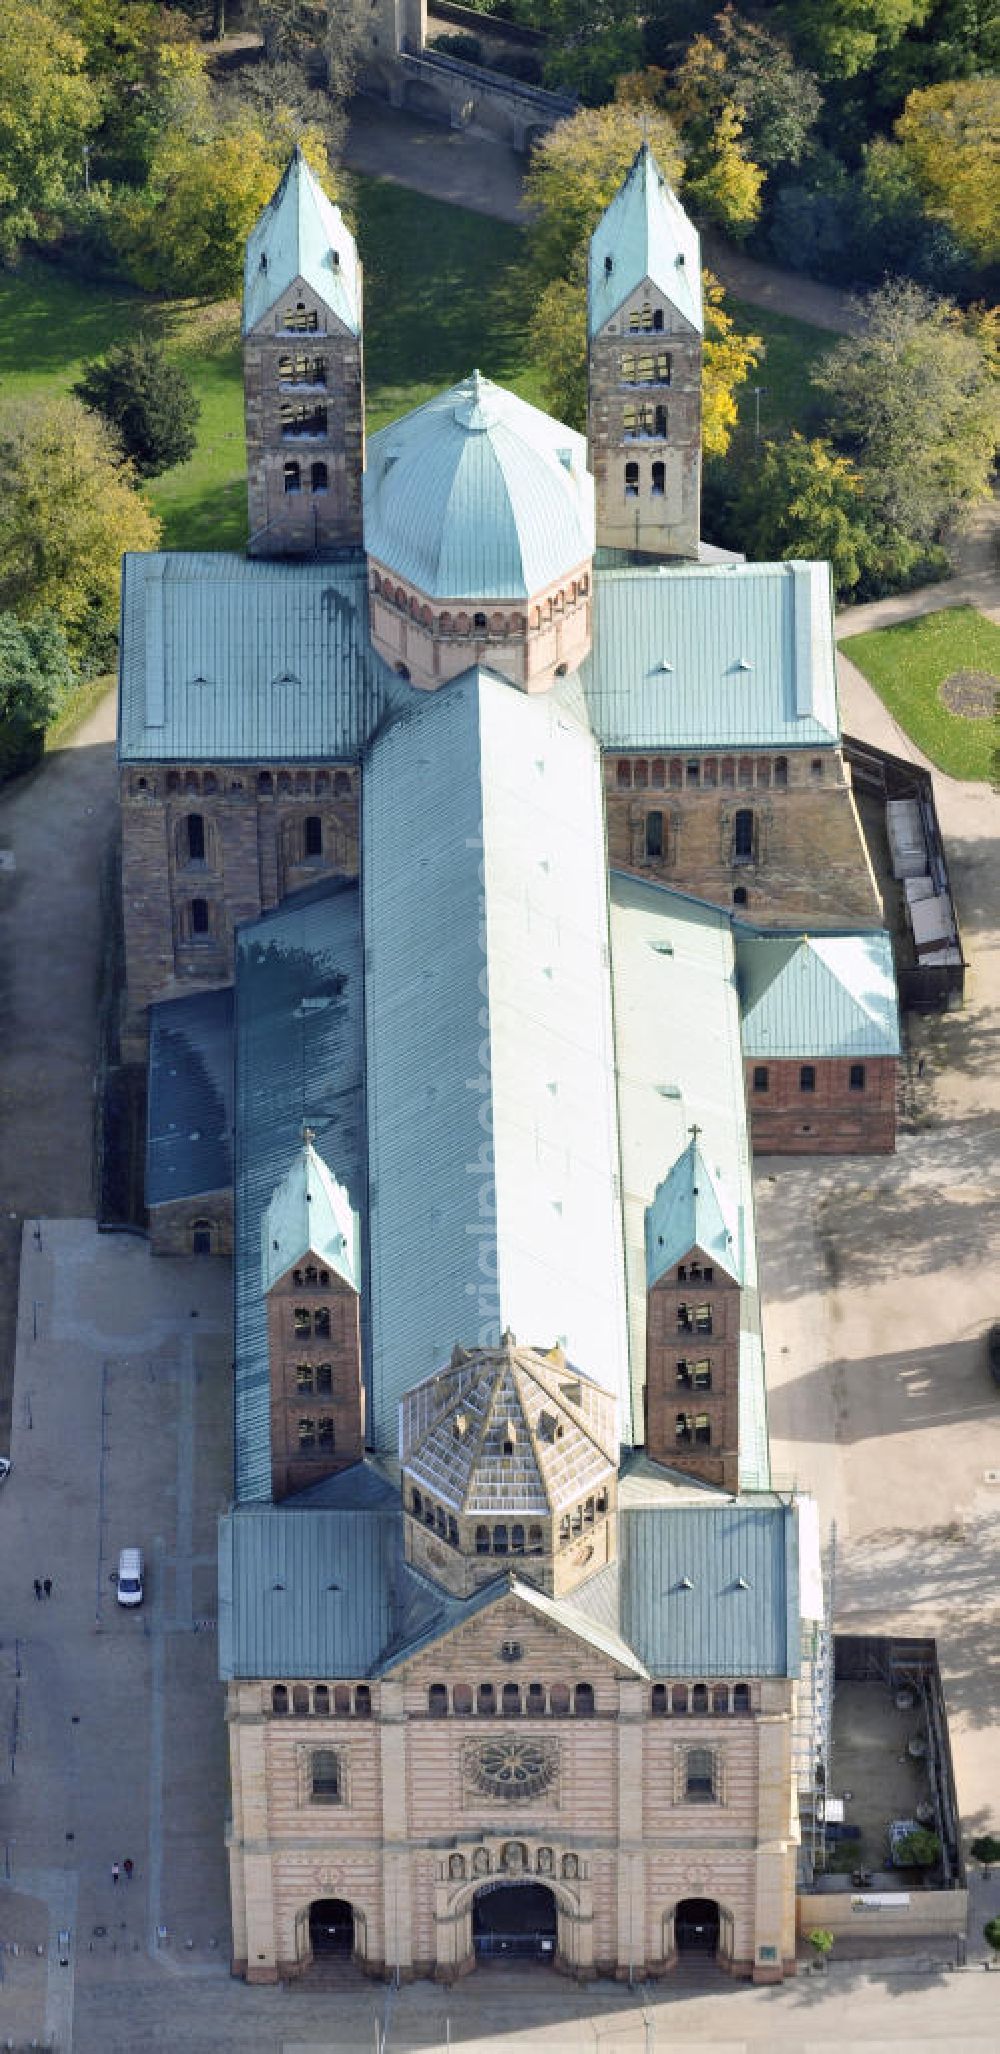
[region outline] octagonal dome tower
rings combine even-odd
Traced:
[[[369,558],[371,635],[377,650],[396,671],[424,689],[434,689],[477,663],[486,664],[526,691],[541,691],[582,662],[590,647],[595,497],[583,437],[473,371],[472,376],[371,437],[364,486],[365,543]]]
[[[618,1447],[615,1400],[609,1393],[568,1365],[560,1347],[548,1352],[519,1346],[506,1334],[499,1349],[455,1350],[450,1367],[413,1388],[402,1401],[400,1435],[407,1559],[457,1594],[466,1595],[504,1571],[515,1570],[551,1595],[564,1594],[614,1559]]]

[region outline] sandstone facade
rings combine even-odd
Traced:
[[[359,864],[360,773],[356,765],[334,763],[294,767],[232,764],[150,765],[126,767],[121,775],[123,903],[128,1008],[123,1034],[126,1054],[142,1055],[147,1037],[146,1009],[152,1001],[229,983],[233,975],[234,928],[323,877],[357,877]]]
[[[693,749],[681,755],[609,752],[603,756],[609,864],[745,913],[750,920],[781,926],[883,925],[882,906],[859,822],[849,776],[839,748],[783,755],[738,751],[722,754]]]
[[[253,1981],[277,1981],[310,1965],[309,1912],[316,1900],[345,1900],[352,1910],[355,1958],[373,1975],[433,1975],[447,1981],[473,1968],[472,1905],[485,1886],[539,1880],[556,1900],[557,1966],[574,1975],[649,1976],[667,1972],[677,1960],[676,1913],[685,1900],[715,1900],[720,1910],[719,1959],[732,1973],[770,1982],[794,1971],[794,1872],[797,1829],[791,1759],[792,1683],[716,1678],[640,1680],[536,1614],[512,1593],[434,1647],[375,1682],[287,1685],[258,1682],[228,1686],[233,1817],[229,1843],[236,1971]],[[514,1802],[491,1794],[482,1748],[530,1740],[539,1792]],[[313,1795],[314,1756],[335,1756],[323,1763],[325,1793]]]

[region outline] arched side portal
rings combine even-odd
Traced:
[[[677,1903],[674,1914],[674,1938],[678,1954],[694,1954],[715,1960],[719,1952],[721,1918],[719,1905],[714,1899],[690,1898]]]
[[[333,1965],[364,1961],[366,1950],[365,1918],[348,1899],[325,1898],[314,1900],[296,1916],[296,1959],[299,1970],[305,1972],[314,1964],[327,1968]]]
[[[734,1958],[735,1925],[732,1913],[715,1899],[687,1898],[679,1901],[663,1918],[663,1957],[665,1967],[674,1966],[681,1957],[689,1961],[715,1962],[730,1971]]]
[[[472,1941],[477,1962],[498,1959],[532,1960],[552,1963],[556,1955],[558,1940],[558,1911],[554,1894],[548,1886],[537,1882],[510,1882],[502,1880],[484,1884],[476,1891],[472,1906]]]

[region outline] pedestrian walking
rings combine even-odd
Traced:
[[[43,1581],[42,1586],[46,1600],[51,1597],[53,1585],[51,1577],[46,1577]]]
[[[36,1601],[41,1601],[43,1594],[43,1588],[41,1580],[36,1577],[34,1580],[34,1593]]]
[[[120,1868],[117,1860],[112,1863],[111,1870],[111,1877],[113,1885],[118,1885],[120,1874]]]
[[[127,1882],[131,1882],[133,1875],[134,1864],[131,1858],[125,1858],[123,1865],[125,1878]]]

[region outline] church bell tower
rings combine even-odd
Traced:
[[[273,558],[318,556],[362,542],[361,478],[364,467],[364,395],[362,345],[362,275],[355,242],[339,211],[327,198],[298,146],[277,189],[252,230],[246,248],[242,330],[243,338],[250,555]]]
[[[699,560],[703,314],[699,236],[664,177],[648,143],[642,143],[624,183],[598,224],[590,245],[588,287],[588,444],[596,489],[598,547],[661,559]]]

